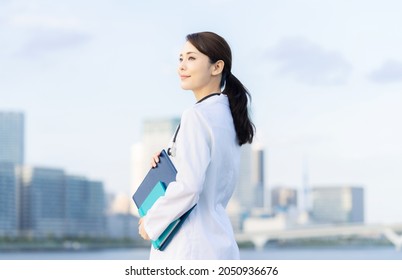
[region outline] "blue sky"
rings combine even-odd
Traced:
[[[18,110],[26,113],[26,162],[32,165],[63,168],[70,174],[80,174],[103,181],[108,191],[130,193],[130,146],[140,140],[141,124],[146,117],[175,117],[194,102],[193,94],[180,89],[176,71],[178,56],[186,34],[205,30],[214,31],[226,38],[234,51],[233,72],[249,89],[253,97],[252,115],[257,127],[258,141],[266,149],[268,187],[280,184],[297,187],[302,184],[303,161],[308,162],[309,180],[312,185],[363,185],[366,191],[367,222],[402,222],[402,131],[400,124],[402,116],[402,34],[398,29],[402,25],[401,2],[388,0],[376,1],[320,1],[316,0],[250,1],[223,0],[211,1],[91,1],[20,1],[0,0],[0,110]]]

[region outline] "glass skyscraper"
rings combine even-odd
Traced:
[[[247,144],[241,147],[241,159],[238,182],[233,195],[233,198],[237,200],[242,208],[242,211],[248,212],[255,208],[264,208],[264,195],[265,197],[264,188],[264,149]]]
[[[18,194],[16,170],[14,164],[10,163],[0,163],[0,236],[13,236],[17,234],[18,230],[18,214],[17,210],[18,200]]]
[[[105,233],[105,203],[103,182],[89,181],[87,178],[79,176],[66,176],[65,180],[66,184],[65,192],[66,192],[65,204],[66,214],[66,236],[73,237],[82,236],[89,237],[102,237]]]
[[[60,169],[38,168],[33,168],[25,166],[22,170],[21,209],[21,228],[24,234],[46,237],[53,236],[64,236],[64,226],[65,206],[64,199],[65,195],[64,180],[65,176],[64,171]]]
[[[13,112],[0,112],[0,162],[7,162],[20,165],[24,164],[24,117],[23,113]]]
[[[19,225],[19,192],[17,171],[17,165],[22,165],[24,161],[24,116],[22,113],[14,112],[0,112],[0,236],[13,236],[18,233]]]

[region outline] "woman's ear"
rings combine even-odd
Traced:
[[[224,68],[224,62],[223,60],[219,60],[213,64],[212,67],[213,67],[212,70],[212,75],[217,75],[221,74]]]

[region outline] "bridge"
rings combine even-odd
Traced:
[[[379,224],[375,225],[353,224],[348,224],[344,225],[329,225],[324,226],[314,225],[276,230],[248,230],[247,232],[237,233],[235,236],[237,241],[243,242],[246,241],[251,241],[257,250],[262,250],[267,242],[270,240],[285,240],[309,238],[336,237],[339,236],[383,236],[386,238],[395,246],[396,250],[400,251],[402,247],[402,224],[384,225]]]

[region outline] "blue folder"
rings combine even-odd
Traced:
[[[151,168],[133,196],[133,199],[137,207],[141,217],[145,216],[148,211],[156,201],[160,197],[164,195],[169,183],[176,180],[177,171],[170,159],[165,150],[162,150],[159,158],[159,162],[155,168]],[[155,249],[162,250],[169,244],[172,239],[194,207],[194,206],[179,218],[169,224],[169,225],[157,240],[152,240],[152,244]]]

